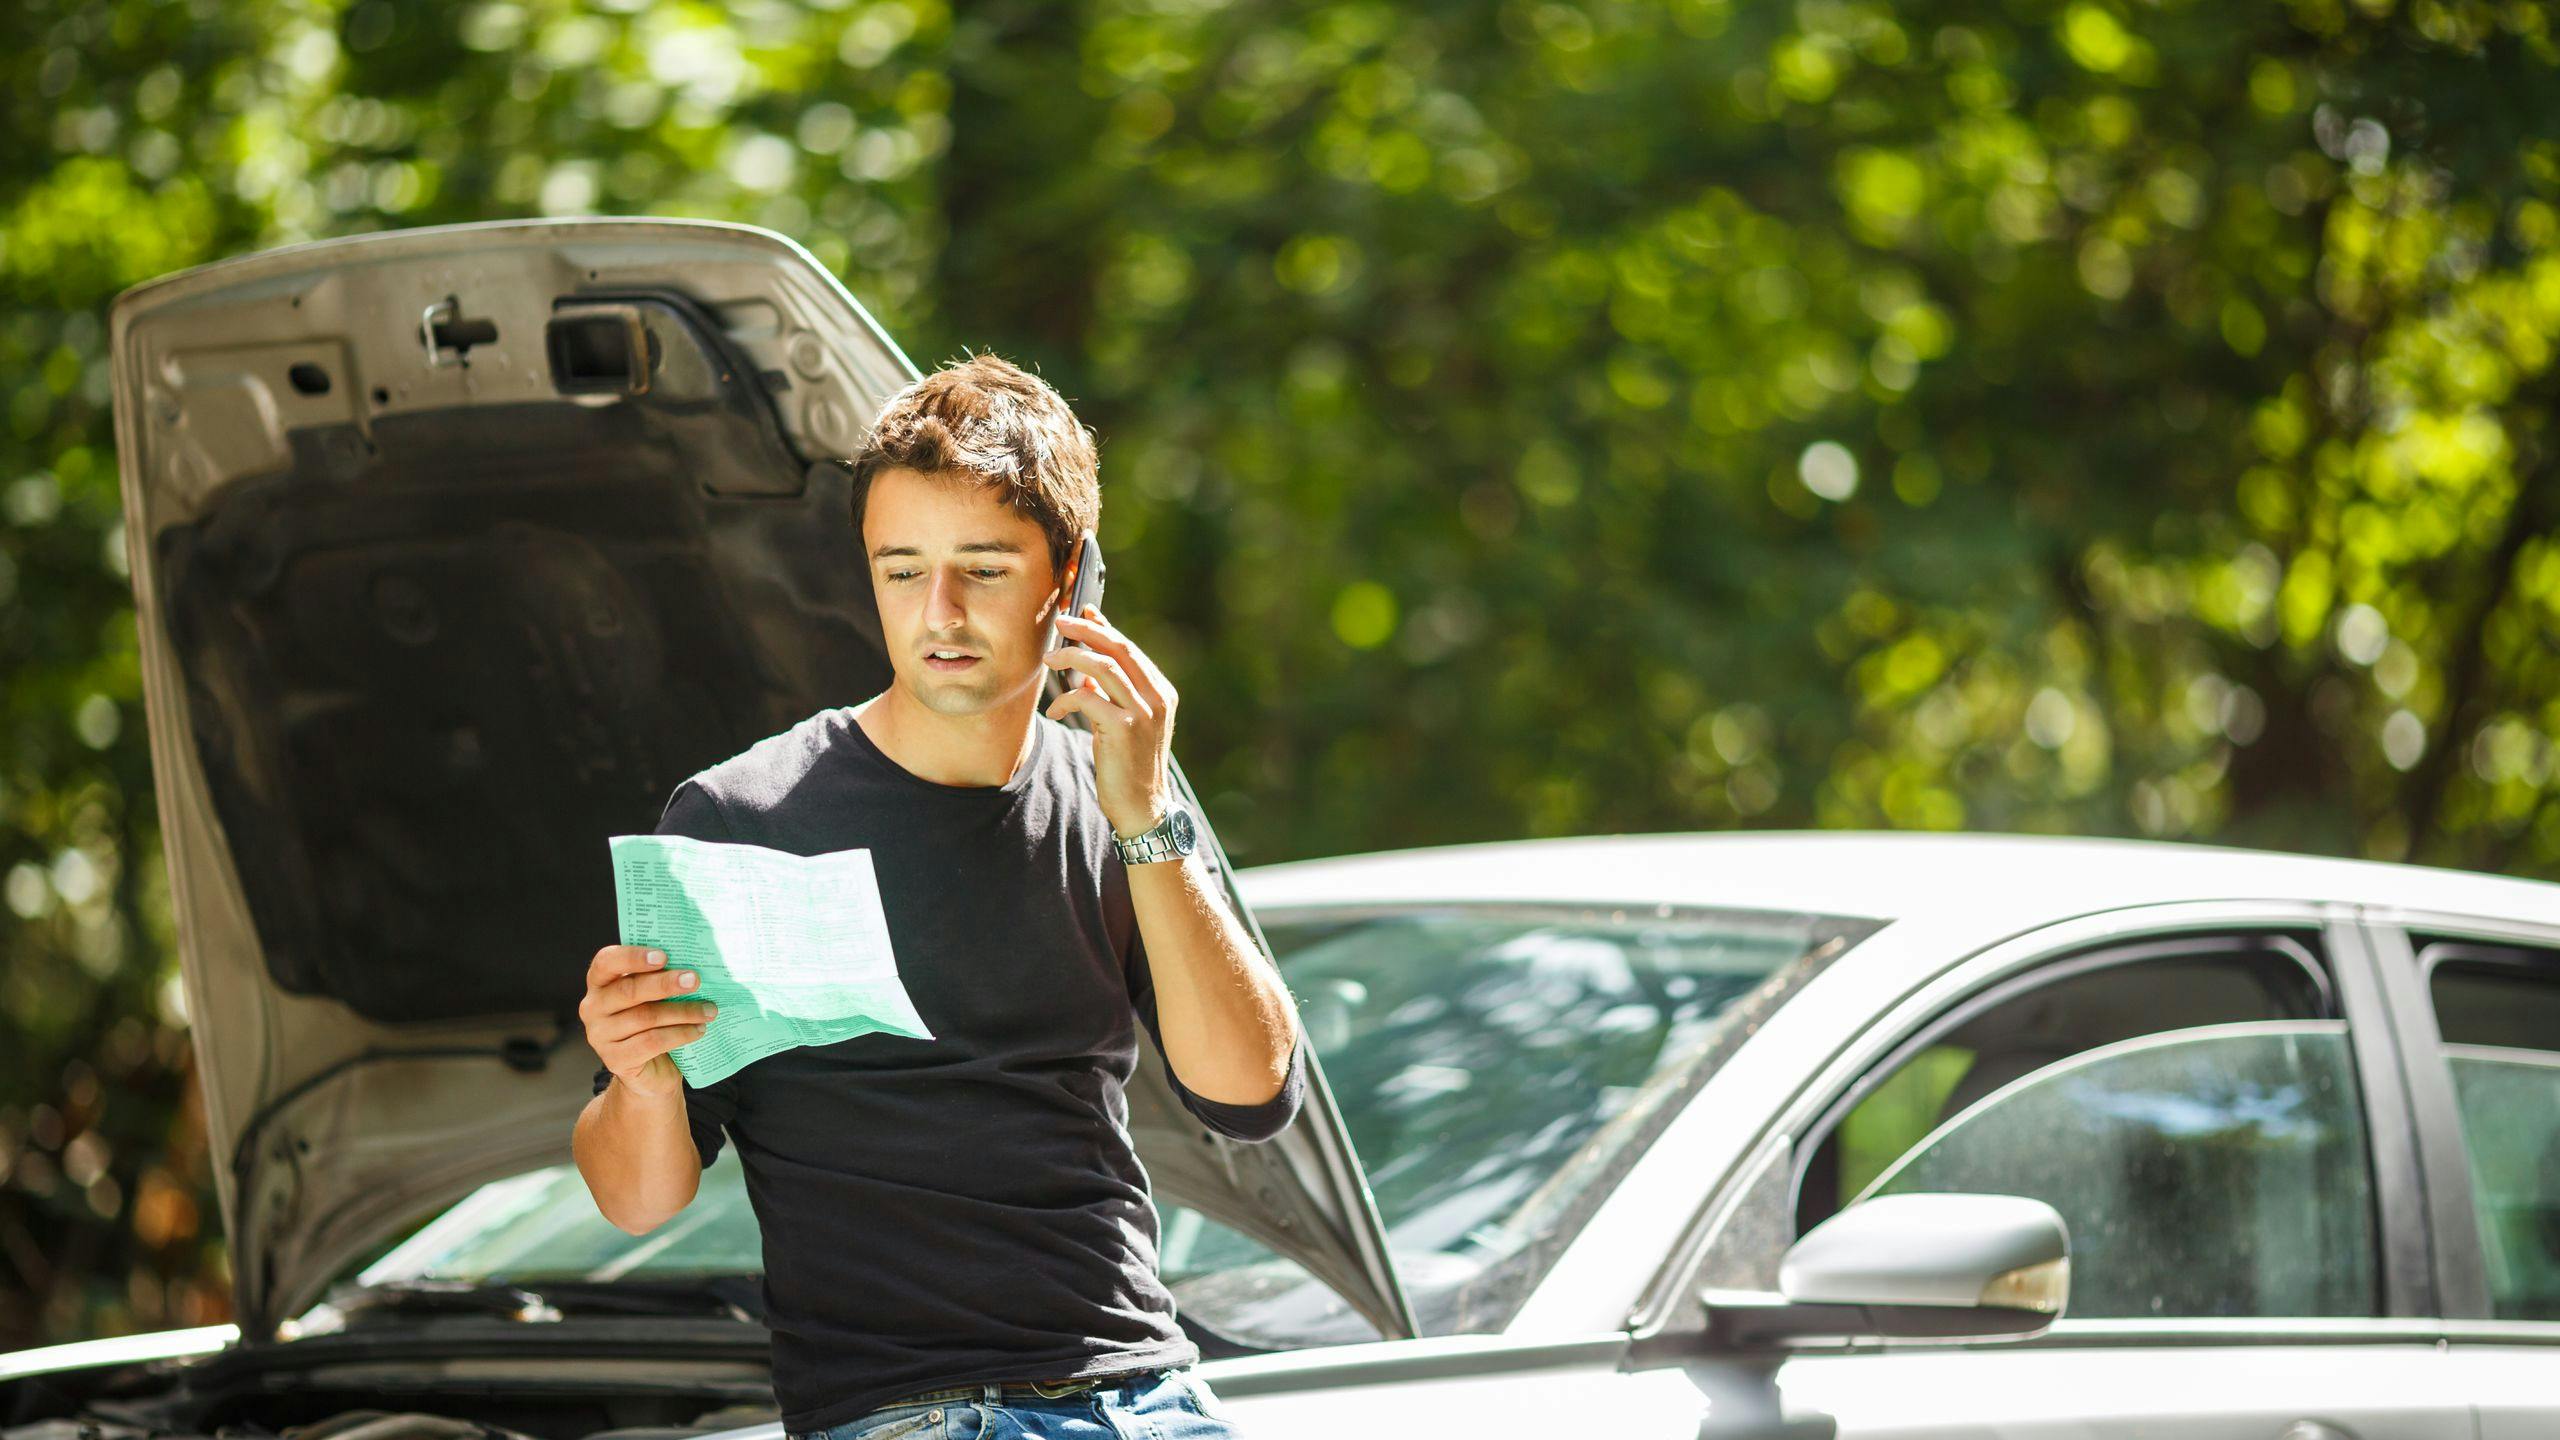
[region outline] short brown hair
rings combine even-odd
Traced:
[[[1100,508],[1097,450],[1091,431],[1076,419],[1063,397],[1042,379],[993,354],[981,353],[923,376],[887,400],[853,461],[851,518],[858,543],[872,479],[887,468],[907,468],[929,476],[960,475],[1003,487],[1002,502],[1039,523],[1050,540],[1052,572],[1062,570],[1080,532],[1097,528]]]

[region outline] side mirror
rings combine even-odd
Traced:
[[[2045,1202],[2007,1195],[1909,1194],[1875,1198],[1848,1207],[1804,1236],[1781,1258],[1778,1296],[1710,1291],[1706,1300],[1709,1341],[1748,1347],[1803,1336],[1934,1338],[1994,1338],[2032,1335],[2048,1327],[2065,1310],[2068,1288],[2068,1235],[2062,1217]]]

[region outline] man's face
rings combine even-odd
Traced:
[[[948,480],[893,466],[874,476],[866,504],[862,538],[897,683],[931,710],[948,715],[982,714],[1041,686],[1046,628],[1060,599],[1046,534],[1036,522],[1001,503],[996,488],[970,479]],[[972,658],[949,664],[927,658],[939,649]]]

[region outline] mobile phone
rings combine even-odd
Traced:
[[[1086,605],[1099,606],[1103,592],[1106,566],[1093,531],[1082,531],[1062,582],[1068,597],[1060,612],[1082,616]],[[1051,671],[1051,698],[1066,693],[1080,682],[1081,672],[1066,668]],[[1049,649],[1053,650],[1070,643],[1052,620],[1049,630]]]

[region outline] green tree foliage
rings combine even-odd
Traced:
[[[2560,874],[2560,542],[2551,337],[2560,330],[2560,144],[2548,121],[2560,55],[2548,8],[2521,0],[2018,0],[1184,4],[1162,0],[503,3],[31,1],[0,28],[0,964],[0,1346],[220,1318],[224,1286],[155,837],[108,403],[103,307],[122,287],[189,264],[319,235],[541,212],[708,215],[772,225],[809,243],[923,363],[987,348],[1040,368],[1103,435],[1113,611],[1185,686],[1182,755],[1239,860],[1575,831],[1819,825],[2120,832]]]

